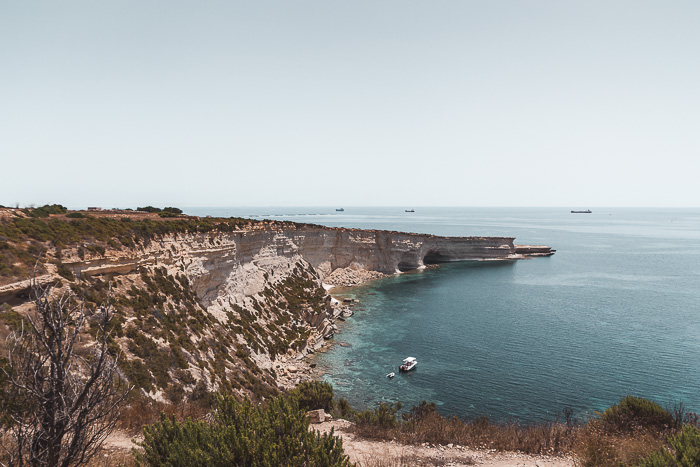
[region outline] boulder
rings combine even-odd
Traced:
[[[322,409],[315,410],[309,411],[305,415],[310,418],[310,423],[315,424],[322,423],[333,418]]]

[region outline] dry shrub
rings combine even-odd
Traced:
[[[633,434],[620,434],[608,433],[593,423],[582,430],[573,450],[580,462],[582,467],[635,465],[654,451],[663,446],[663,438],[655,434],[638,432]]]
[[[464,456],[444,458],[420,456],[415,454],[403,454],[397,457],[391,457],[388,453],[383,456],[371,456],[360,460],[356,463],[356,467],[412,467],[418,465],[431,465],[438,466],[451,465],[455,463],[462,465],[475,465],[476,461],[470,456]]]
[[[469,424],[455,417],[446,418],[432,409],[421,413],[418,417],[406,416],[404,422],[393,427],[363,422],[355,425],[353,431],[359,436],[370,439],[386,440],[393,439],[403,443],[412,444],[428,443],[438,445],[450,444],[492,449],[503,451],[518,451],[530,454],[562,454],[570,452],[581,428],[568,428],[565,424],[555,423],[547,423],[525,426],[514,424],[491,424],[486,417],[479,417]]]
[[[570,452],[579,430],[569,428],[565,425],[557,423],[543,423],[529,426],[509,425],[496,425],[492,431],[493,437],[490,444],[492,448],[503,451],[519,451],[531,454],[561,454]]]
[[[582,467],[610,466],[619,464],[612,440],[595,430],[585,430],[582,434],[575,446],[574,450],[580,462]]]
[[[193,419],[201,419],[211,412],[211,407],[207,405],[184,401],[179,404],[168,404],[156,401],[146,396],[141,393],[135,392],[122,410],[117,426],[117,428],[132,434],[141,434],[144,426],[156,423],[160,420],[160,414],[174,415],[180,419],[192,418]]]
[[[141,394],[137,394],[130,398],[127,405],[123,408],[118,423],[117,428],[133,434],[140,433],[145,425],[154,423],[158,421],[160,417],[160,413],[166,409],[167,405],[153,400]]]
[[[112,467],[116,466],[131,467],[136,466],[136,462],[133,455],[130,451],[108,451],[102,450],[93,457],[87,465],[87,467]]]
[[[446,418],[436,412],[435,405],[424,402],[402,415],[403,423],[378,423],[365,412],[354,431],[360,436],[383,440],[392,439],[402,443],[415,444],[428,443],[438,445],[454,444],[480,449],[494,449],[500,451],[517,451],[529,454],[574,455],[581,466],[606,466],[637,465],[651,454],[668,445],[667,439],[679,431],[684,423],[686,427],[700,427],[700,415],[685,412],[680,404],[668,411],[652,401],[637,397],[626,396],[587,424],[578,426],[567,423],[544,423],[522,426],[515,423],[493,424],[484,416],[467,423],[455,417]],[[375,409],[373,416],[380,411]]]

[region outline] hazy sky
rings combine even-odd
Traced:
[[[700,4],[697,0],[513,1],[356,1],[302,0],[260,1],[16,1],[0,0],[0,205],[56,202],[72,206],[133,206],[145,204],[187,206],[267,205],[530,206],[700,206]]]

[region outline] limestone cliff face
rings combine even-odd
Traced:
[[[111,272],[124,273],[135,270],[140,266],[159,265],[175,267],[186,274],[201,301],[208,306],[222,295],[240,300],[262,291],[267,282],[273,282],[290,274],[294,264],[301,260],[311,265],[322,280],[339,268],[381,272],[388,274],[419,268],[427,264],[455,261],[520,259],[534,253],[539,255],[552,253],[549,247],[515,246],[511,237],[447,237],[384,231],[309,227],[308,228],[277,230],[259,230],[212,234],[183,234],[163,238],[143,248],[107,251],[104,257],[81,260],[75,252],[64,252],[64,262],[77,273],[91,275]]]
[[[322,281],[335,270],[345,268],[364,271],[375,271],[388,274],[419,268],[427,264],[454,261],[518,259],[528,256],[552,254],[550,247],[515,246],[511,237],[447,237],[386,231],[305,227],[281,230],[253,230],[237,232],[171,235],[137,248],[107,249],[104,255],[80,256],[76,247],[63,250],[63,263],[77,274],[98,275],[109,273],[124,274],[135,271],[140,267],[163,266],[185,273],[203,306],[212,307],[223,297],[242,303],[249,297],[262,292],[266,285],[283,279],[291,274],[296,263],[302,261],[312,266]],[[0,294],[11,292],[13,286],[1,287]]]
[[[48,273],[36,280],[46,282],[66,277],[66,268],[78,277],[86,278],[82,285],[69,279],[62,287],[82,287],[87,291],[105,290],[107,278],[114,285],[115,299],[120,303],[125,335],[117,339],[123,350],[128,351],[128,363],[134,375],[150,374],[150,383],[141,386],[154,397],[159,397],[158,388],[164,389],[164,371],[191,393],[193,381],[206,381],[209,388],[219,388],[228,384],[256,393],[255,378],[269,385],[291,386],[303,375],[284,371],[284,367],[319,348],[336,330],[332,319],[343,311],[333,306],[321,283],[333,283],[340,272],[358,277],[395,273],[445,261],[504,260],[553,254],[548,246],[516,246],[510,237],[449,237],[382,231],[325,228],[318,226],[287,224],[281,229],[262,222],[241,230],[167,234],[124,246],[106,242],[83,242],[48,251],[44,265]],[[24,280],[0,287],[0,301],[19,303],[26,300],[29,281]],[[159,348],[160,361],[177,360],[179,367],[159,370],[149,366],[155,359],[144,352],[144,342],[152,342]]]

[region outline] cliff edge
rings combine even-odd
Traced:
[[[4,217],[0,226],[0,322],[13,323],[9,314],[30,312],[29,277],[32,270],[37,282],[54,284],[58,291],[71,291],[84,298],[87,304],[97,306],[111,293],[121,327],[115,341],[126,357],[122,370],[152,398],[168,400],[195,395],[197,386],[205,390],[227,389],[262,397],[281,387],[289,387],[310,376],[297,364],[306,355],[320,348],[335,331],[334,319],[342,312],[331,300],[322,283],[338,283],[339,271],[374,277],[452,261],[512,260],[553,254],[547,246],[516,246],[511,237],[447,237],[386,231],[333,228],[287,222],[191,218],[157,219],[127,215],[116,218],[52,216],[46,219]]]

